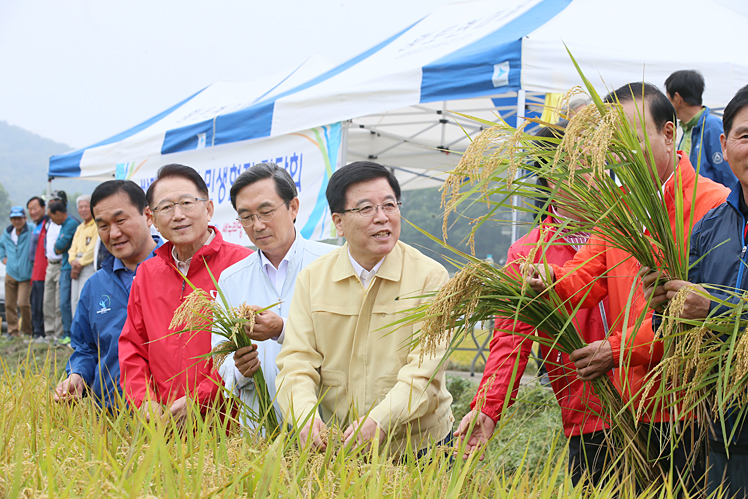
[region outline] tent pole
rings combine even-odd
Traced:
[[[347,145],[348,137],[348,129],[351,122],[350,120],[344,120],[341,124],[341,142],[340,163],[340,167],[345,166],[347,163],[348,143]],[[342,246],[346,240],[343,237],[338,236],[336,242],[337,246]],[[330,166],[337,167],[337,165],[332,165]]]
[[[341,145],[340,162],[340,166],[345,166],[347,163],[348,143],[347,145],[348,137],[348,129],[351,122],[350,120],[344,120],[341,124]],[[334,167],[337,165],[331,165]]]
[[[440,149],[445,147],[446,130],[447,122],[446,117],[447,105],[447,101],[443,101],[442,106],[442,111],[440,120],[442,125],[441,134]]]
[[[514,196],[512,200],[512,216],[511,239],[512,245],[517,241],[519,234],[518,219],[519,212],[514,208],[520,204],[519,196]],[[517,93],[516,128],[519,128],[524,120],[525,111],[526,93],[525,89],[520,89]],[[519,170],[515,175],[519,174]]]
[[[55,177],[49,176],[48,179],[47,191],[46,195],[47,201],[51,197],[52,187],[51,185],[54,178]]]

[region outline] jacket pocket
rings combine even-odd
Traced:
[[[395,385],[398,380],[398,375],[383,375],[376,378],[375,383],[375,387],[378,396],[378,400],[381,402]]]
[[[319,399],[321,400],[321,407],[323,419],[327,420],[336,414],[340,406],[347,406],[347,378],[346,374],[340,371],[322,369],[320,375],[321,375]]]

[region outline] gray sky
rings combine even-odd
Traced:
[[[343,62],[449,2],[445,0],[264,0],[214,0],[209,2],[189,0],[0,0],[0,119],[76,148],[88,146],[140,123],[217,80],[247,80],[260,75],[287,73],[313,54],[320,54],[335,62]]]

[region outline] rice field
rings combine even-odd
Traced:
[[[6,342],[0,376],[0,496],[7,497],[339,497],[367,498],[496,497],[502,498],[611,497],[614,485],[600,490],[573,489],[566,473],[565,440],[559,431],[561,421],[551,392],[537,386],[524,387],[514,410],[505,416],[484,460],[452,461],[446,449],[436,449],[426,459],[398,461],[386,457],[386,452],[352,453],[332,444],[324,454],[298,449],[294,435],[286,433],[272,442],[228,428],[209,413],[204,419],[194,413],[181,432],[169,421],[146,423],[136,414],[123,409],[116,415],[104,414],[89,400],[72,405],[54,403],[50,390],[61,374],[70,349],[44,350],[39,346],[9,348]],[[455,417],[462,417],[476,388],[469,380],[452,378],[449,385],[455,396]],[[622,488],[618,497],[634,497],[633,493]],[[644,497],[669,497],[653,493]]]

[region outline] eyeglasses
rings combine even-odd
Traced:
[[[262,223],[267,223],[271,221],[273,217],[275,211],[288,202],[284,202],[274,208],[265,211],[261,211],[256,214],[245,215],[241,215],[236,218],[244,227],[249,227],[253,226],[255,217]]]
[[[380,206],[384,214],[393,214],[400,211],[401,202],[388,202],[380,205],[373,204],[351,209],[341,211],[340,213],[357,212],[360,216],[369,218],[374,216]]]
[[[193,198],[187,198],[175,203],[164,203],[157,207],[153,208],[153,212],[160,215],[165,216],[171,215],[174,212],[175,206],[179,205],[181,211],[185,213],[189,212],[194,209],[195,206],[197,206],[198,202],[207,202],[209,199]]]

